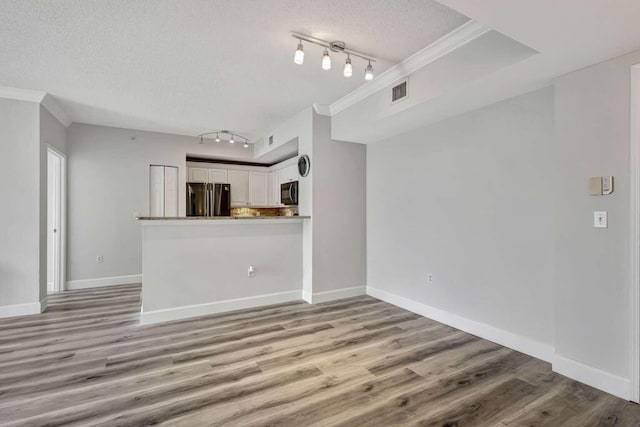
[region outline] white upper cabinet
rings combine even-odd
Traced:
[[[280,199],[281,195],[280,188],[280,170],[275,170],[269,174],[268,201],[269,206],[279,206],[281,203]]]
[[[231,187],[231,206],[247,206],[249,202],[249,171],[229,170],[227,172],[227,180]]]
[[[297,164],[293,164],[288,166],[281,170],[283,172],[283,176],[281,178],[281,183],[291,182],[294,181],[298,180],[298,175]]]
[[[205,168],[189,167],[188,170],[188,182],[206,183],[209,182],[209,169]]]
[[[268,206],[268,182],[269,174],[265,172],[249,172],[249,204],[252,206]],[[232,189],[233,192],[233,186]]]
[[[208,182],[211,183],[228,183],[227,170],[225,169],[208,169]]]

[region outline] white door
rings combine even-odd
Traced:
[[[207,168],[203,168],[189,167],[188,170],[188,182],[205,183],[209,182],[208,179],[208,173],[209,173]]]
[[[47,290],[49,293],[63,291],[63,260],[64,235],[63,231],[64,221],[64,166],[64,155],[49,147],[47,161],[47,274]]]
[[[211,183],[228,183],[227,179],[227,170],[225,169],[209,169],[208,172],[208,182]]]
[[[178,217],[178,168],[176,167],[164,166],[164,217]]]
[[[249,201],[251,206],[264,206],[268,205],[268,173],[260,172],[250,172],[249,179]]]
[[[228,177],[228,182],[231,186],[231,206],[246,206],[249,202],[249,171],[228,170],[227,179]]]
[[[165,194],[164,189],[164,183],[165,177],[164,166],[150,165],[149,170],[149,216],[154,217],[163,217],[165,210],[165,202],[164,198]]]

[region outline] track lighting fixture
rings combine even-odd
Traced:
[[[371,64],[371,62],[370,61],[365,70],[365,77],[364,75],[365,80],[369,81],[373,79],[374,75],[373,71],[373,67]]]
[[[322,61],[322,69],[326,71],[331,69],[331,59],[330,57],[327,49],[325,49],[323,54]]]
[[[292,33],[292,37],[296,38],[298,42],[297,48],[294,57],[294,63],[301,65],[304,61],[304,54],[302,41],[308,42],[325,48],[322,56],[321,65],[322,70],[326,71],[331,69],[331,59],[329,51],[346,54],[347,56],[343,70],[344,77],[348,78],[353,75],[353,68],[351,58],[353,56],[360,58],[368,62],[365,72],[365,80],[369,81],[374,78],[373,66],[372,63],[377,61],[369,56],[347,48],[344,42],[340,41],[335,41],[331,42],[314,37],[298,33]]]
[[[223,141],[228,143],[233,144],[237,141],[243,142],[243,147],[248,149],[249,145],[249,139],[237,134],[231,132],[227,130],[218,130],[205,133],[198,135],[200,144],[204,144],[207,141],[204,137],[208,135],[215,135],[215,141],[219,142]],[[228,140],[223,136],[228,135]],[[223,135],[221,138],[221,134]]]
[[[346,59],[343,72],[344,76],[348,78],[352,76],[353,72],[350,56],[348,54]]]
[[[303,46],[301,42],[302,41],[299,41],[294,57],[294,63],[300,65],[304,64],[304,55]]]

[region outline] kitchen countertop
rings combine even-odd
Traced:
[[[206,217],[202,216],[180,217],[146,217],[142,216],[135,218],[142,221],[165,221],[169,220],[174,221],[191,221],[214,220],[275,220],[308,219],[312,217],[308,216],[299,216],[294,216],[224,216]]]

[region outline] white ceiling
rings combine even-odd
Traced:
[[[350,121],[340,132],[332,134],[334,138],[362,142],[373,142],[508,98],[550,84],[555,77],[640,49],[640,1],[636,0],[463,0],[438,0],[443,4],[535,50],[537,54],[474,80],[470,79],[444,91],[438,91],[438,97],[433,97],[411,111],[400,111],[394,120],[388,120],[384,128],[373,135],[366,122],[368,116],[363,101],[359,115],[363,119]]]
[[[127,128],[193,135],[216,129],[229,129],[252,138],[259,137],[284,120],[313,103],[330,104],[365,83],[362,77],[365,64],[354,58],[354,78],[344,79],[341,68],[343,58],[334,53],[334,68],[329,72],[320,71],[321,47],[305,45],[305,64],[297,67],[292,61],[296,43],[289,33],[295,31],[331,40],[344,40],[350,48],[378,57],[376,72],[381,72],[463,24],[468,18],[431,0],[210,0],[70,0],[64,1],[0,0],[0,85],[48,92],[55,97],[72,121]]]

